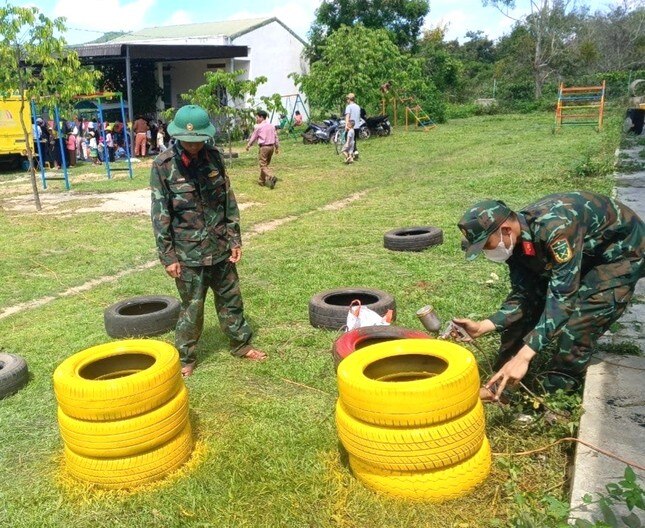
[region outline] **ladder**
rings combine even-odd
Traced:
[[[425,131],[428,131],[438,126],[418,103],[414,97],[410,96],[395,96],[391,99],[393,107],[393,121],[395,126],[398,126],[398,113],[397,104],[400,103],[405,109],[405,127],[407,132],[411,123],[415,123]],[[387,113],[387,100],[385,95],[382,100],[382,114]]]
[[[559,88],[555,119],[556,121],[556,130],[560,130],[562,126],[569,125],[596,126],[598,131],[602,130],[605,98],[605,80],[599,86],[565,87],[562,82]]]
[[[402,97],[398,99],[405,107],[405,126],[407,132],[410,122],[411,122],[410,117],[412,117],[414,123],[425,131],[428,131],[438,126],[416,101],[415,97]]]

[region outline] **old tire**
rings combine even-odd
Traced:
[[[104,322],[106,331],[109,336],[114,338],[143,337],[159,335],[174,329],[178,320],[180,309],[180,303],[176,298],[167,296],[138,296],[118,302],[105,309],[104,314]]]
[[[73,418],[95,421],[121,419],[139,415],[165,404],[178,392],[183,385],[179,355],[176,349],[170,344],[153,340],[124,340],[96,346],[77,353],[63,361],[54,372],[54,388],[59,405],[64,413]]]
[[[346,325],[350,305],[353,300],[358,299],[364,307],[368,308],[382,316],[389,310],[393,310],[393,322],[396,317],[396,307],[394,298],[389,294],[380,290],[364,288],[342,288],[324,291],[313,296],[309,303],[309,317],[311,325],[315,327],[338,330]]]
[[[134,456],[115,458],[102,458],[88,457],[75,453],[66,445],[64,451],[67,469],[71,475],[82,481],[95,484],[99,487],[117,489],[125,489],[139,486],[163,478],[169,473],[179,468],[190,456],[193,444],[191,426],[188,422],[181,432],[171,440],[154,449]]]
[[[351,355],[340,363],[337,374],[339,395],[348,412],[357,419],[376,425],[397,426],[419,426],[446,421],[465,413],[477,403],[479,395],[479,375],[475,359],[471,352],[458,345],[444,340],[426,339],[403,339],[372,345]]]
[[[479,450],[485,434],[485,422],[482,402],[477,402],[475,406],[464,414],[445,422],[428,426],[412,428],[376,426],[352,418],[339,398],[336,408],[336,422],[339,438],[348,453],[371,465],[384,469],[398,471],[416,471],[436,469],[461,462],[472,456]]]
[[[128,457],[154,449],[176,437],[184,428],[188,421],[188,391],[184,386],[165,404],[146,413],[129,418],[118,420],[96,421],[79,420],[68,416],[59,407],[58,418],[61,435],[65,443],[73,452],[87,457],[106,458]]]
[[[491,449],[488,441],[485,437],[480,448],[473,456],[457,464],[434,470],[415,471],[409,472],[393,471],[377,468],[350,455],[349,460],[352,471],[356,477],[372,490],[386,494],[393,497],[409,500],[429,501],[438,502],[457,498],[469,492],[484,481],[490,472],[492,459]]]
[[[443,243],[443,232],[440,228],[429,226],[413,226],[415,227],[400,228],[389,231],[384,234],[384,247],[393,251],[421,251],[430,247]]]
[[[26,361],[21,357],[17,355],[5,353],[0,353],[0,399],[10,395],[16,392],[24,386],[28,380],[28,369]]]
[[[332,347],[332,354],[336,369],[340,361],[359,349],[378,343],[392,340],[403,339],[427,339],[431,337],[424,332],[395,326],[370,326],[355,329],[345,333],[335,341]]]

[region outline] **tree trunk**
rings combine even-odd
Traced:
[[[24,94],[21,98],[20,117],[20,121],[25,141],[26,149],[30,167],[30,178],[34,200],[37,211],[41,211],[42,207],[39,195],[36,178],[33,151],[32,145],[30,141],[29,134],[24,121],[24,109],[25,105]],[[35,124],[36,116],[32,116]],[[34,141],[38,139],[34,135]]]

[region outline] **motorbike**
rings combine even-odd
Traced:
[[[321,143],[328,143],[333,139],[336,132],[343,123],[337,116],[332,116],[328,119],[324,120],[322,124],[310,122],[308,127],[302,134],[304,144]]]
[[[391,126],[388,115],[380,115],[372,117],[366,117],[364,127],[369,132],[367,136],[368,137],[372,134],[379,136],[386,136],[390,135],[391,131]]]

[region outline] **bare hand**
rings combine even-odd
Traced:
[[[181,267],[178,261],[174,263],[169,265],[165,267],[165,270],[168,275],[172,278],[179,278],[181,274]]]
[[[242,251],[240,246],[231,249],[231,254],[228,260],[232,263],[236,263],[240,261],[242,255]]]
[[[494,390],[495,395],[494,400],[498,402],[503,391],[507,386],[511,387],[517,385],[526,374],[528,370],[532,358],[536,355],[535,351],[526,345],[524,345],[517,354],[510,359],[485,385],[486,389]]]
[[[451,321],[456,324],[460,326],[468,333],[471,338],[476,338],[481,336],[494,330],[495,328],[492,322],[487,319],[479,322],[466,318],[455,318]]]

